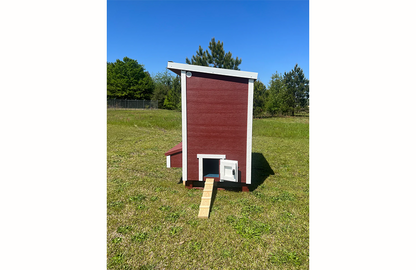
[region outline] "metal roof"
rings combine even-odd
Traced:
[[[181,142],[169,150],[165,153],[165,156],[171,155],[182,152],[182,142]]]
[[[205,73],[211,74],[228,76],[244,78],[252,79],[257,80],[258,74],[259,73],[244,71],[227,69],[210,67],[204,66],[193,65],[178,63],[173,62],[169,61],[167,67],[170,70],[179,75],[181,75],[181,70],[187,71]]]

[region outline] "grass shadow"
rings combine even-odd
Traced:
[[[252,175],[251,184],[248,185],[249,191],[253,191],[257,189],[269,176],[275,174],[268,162],[262,153],[252,153]],[[241,183],[237,183],[227,182],[223,181],[225,182],[217,183],[217,188],[233,191],[241,192]]]
[[[211,203],[210,208],[210,212],[212,212],[212,208],[218,192],[217,185],[217,183],[214,183],[214,187],[213,189]]]
[[[255,190],[259,186],[271,175],[274,175],[274,172],[270,166],[268,162],[262,153],[252,153],[252,182],[250,186],[249,184],[249,190],[251,191]]]

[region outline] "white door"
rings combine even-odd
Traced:
[[[230,160],[220,160],[220,181],[225,181],[238,182],[238,161]]]

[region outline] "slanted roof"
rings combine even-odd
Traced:
[[[182,142],[181,142],[169,150],[165,153],[165,156],[167,156],[182,152]]]
[[[186,71],[197,72],[212,74],[219,75],[236,77],[252,79],[257,80],[258,73],[245,71],[227,69],[210,67],[204,66],[193,65],[177,63],[169,61],[168,64],[167,68],[177,74],[180,75],[182,70]]]

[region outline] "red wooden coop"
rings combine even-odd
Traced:
[[[167,167],[182,167],[182,179],[184,184],[191,188],[202,182],[207,178],[212,178],[221,185],[234,182],[234,186],[241,186],[243,190],[248,191],[248,185],[252,183],[252,123],[254,82],[257,78],[258,73],[168,62],[168,69],[181,76],[182,136],[182,141],[164,154],[167,158]]]

